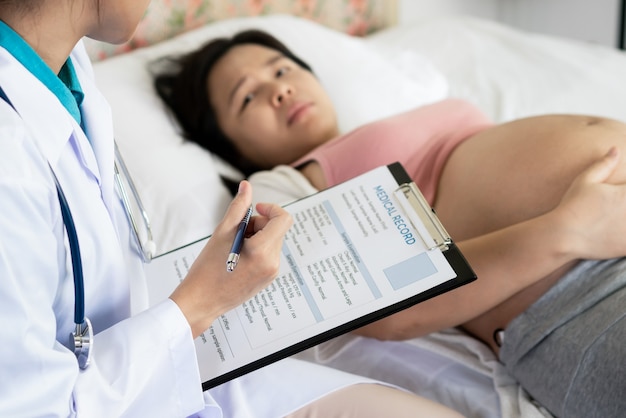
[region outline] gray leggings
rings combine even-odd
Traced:
[[[514,376],[533,398],[558,417],[626,417],[626,258],[605,261],[585,261],[580,263],[526,311],[511,322],[506,330],[499,357],[510,373]]]

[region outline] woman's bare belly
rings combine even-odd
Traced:
[[[623,161],[608,182],[626,182],[626,124],[596,117],[553,115],[526,118],[489,128],[460,144],[451,155],[443,170],[434,207],[439,217],[455,241],[459,241],[484,234],[542,214],[556,206],[576,175],[607,152],[613,144],[620,149]],[[493,331],[498,328],[505,328],[507,324],[535,301],[572,267],[573,263],[559,269],[500,305],[463,324],[462,328],[488,344],[497,352],[497,347],[493,340]]]

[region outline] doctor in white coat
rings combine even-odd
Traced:
[[[143,0],[0,0],[0,87],[4,93],[0,105],[0,369],[0,416],[176,417],[181,416],[244,417],[305,416],[312,412],[327,416],[406,416],[454,414],[441,406],[399,390],[382,385],[363,378],[290,358],[203,393],[192,341],[222,313],[245,301],[269,283],[277,270],[281,241],[292,220],[280,207],[266,204],[257,205],[258,216],[253,219],[238,268],[232,273],[226,273],[225,261],[235,230],[251,200],[251,186],[244,181],[225,216],[185,280],[166,301],[148,309],[140,249],[133,237],[126,214],[114,185],[114,137],[109,107],[94,84],[90,64],[80,41],[83,35],[118,44],[130,38],[149,1]],[[91,321],[92,341],[77,341],[90,349],[89,363],[76,357],[70,333],[85,330],[75,311],[81,296],[73,280],[78,271],[69,243],[71,232],[62,212],[61,193],[73,218],[84,279],[84,314]]]

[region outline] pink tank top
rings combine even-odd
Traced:
[[[293,168],[314,160],[319,163],[323,171],[328,187],[335,185],[377,167],[398,161],[402,164],[430,204],[434,204],[437,187],[444,164],[454,148],[464,140],[492,125],[491,121],[473,105],[459,99],[449,99],[425,106],[388,118],[365,125],[325,143],[291,164]]]

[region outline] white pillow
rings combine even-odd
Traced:
[[[152,221],[153,231],[159,254],[210,234],[223,215],[230,198],[219,178],[219,172],[226,170],[225,165],[194,144],[183,141],[152,87],[152,80],[147,69],[149,62],[165,55],[178,54],[194,49],[216,37],[229,36],[243,29],[255,28],[267,31],[275,36],[312,67],[317,76],[328,91],[337,111],[340,129],[345,132],[364,123],[444,98],[447,94],[446,79],[424,58],[406,50],[394,57],[384,57],[367,45],[363,39],[351,37],[305,19],[284,15],[238,18],[213,23],[156,45],[140,49],[96,63],[94,67],[97,82],[112,106],[117,141],[136,182]],[[410,72],[405,71],[407,63],[411,65]]]

